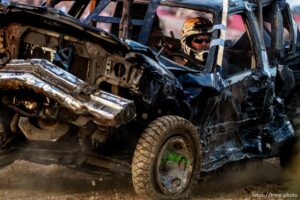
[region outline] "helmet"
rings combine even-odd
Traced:
[[[192,39],[202,34],[207,34],[212,32],[212,27],[213,25],[211,21],[205,18],[201,17],[195,17],[197,18],[192,18],[187,20],[183,25],[181,37],[181,45],[182,49],[185,53],[202,62],[206,59],[208,54],[208,50],[201,49],[197,49],[192,46]]]

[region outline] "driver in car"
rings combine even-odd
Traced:
[[[208,54],[209,49],[211,40],[211,35],[213,23],[209,20],[205,18],[201,17],[194,17],[196,18],[191,18],[185,21],[183,25],[181,37],[181,47],[184,53],[195,59],[196,62],[202,65],[204,65],[206,61]]]

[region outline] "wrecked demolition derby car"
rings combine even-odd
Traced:
[[[291,125],[283,111],[283,100],[293,87],[293,77],[286,65],[281,64],[284,54],[295,51],[297,29],[293,25],[289,32],[290,38],[288,47],[284,49],[283,24],[275,21],[291,20],[284,12],[290,11],[286,3],[279,1],[265,1],[261,4],[240,0],[224,2],[227,13],[222,1],[154,1],[127,2],[102,0],[96,8],[83,22],[75,18],[82,14],[82,10],[71,8],[74,17],[54,9],[42,6],[38,7],[17,4],[1,5],[0,12],[0,48],[1,56],[0,81],[1,103],[0,128],[1,148],[0,165],[5,166],[19,159],[45,164],[55,163],[92,173],[104,173],[108,171],[120,173],[132,173],[132,181],[136,192],[152,198],[165,199],[182,199],[189,198],[191,187],[200,171],[205,172],[215,170],[229,162],[252,158],[266,158],[280,155],[280,148],[294,135]],[[194,62],[192,58],[180,51],[179,35],[176,26],[165,27],[165,36],[152,34],[158,21],[178,12],[190,13],[194,16],[210,16],[213,22],[211,43],[206,61],[202,66]],[[232,16],[238,18],[243,26],[238,37],[227,38],[226,19]],[[115,16],[100,16],[102,12],[111,1],[121,13],[114,12]],[[268,25],[262,30],[256,14],[265,9],[271,10],[270,15],[263,18]],[[92,26],[96,21],[111,24],[110,33]],[[135,19],[130,6],[139,6],[146,12]],[[177,59],[188,60],[192,66],[177,63]],[[157,39],[163,38],[164,42],[156,43]],[[120,36],[121,40],[112,34]]]

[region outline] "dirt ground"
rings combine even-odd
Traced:
[[[16,161],[15,163],[0,170],[0,200],[7,200],[19,199],[26,200],[38,200],[45,199],[70,200],[85,199],[89,200],[104,199],[143,199],[135,195],[129,177],[117,175],[112,176],[92,175],[80,172],[57,165],[51,165],[47,166],[31,163],[24,161]],[[273,159],[265,161],[253,161],[242,164],[228,166],[223,169],[213,173],[204,174],[198,184],[194,187],[192,198],[196,199],[283,199],[283,196],[273,196],[285,194],[298,195],[297,192],[288,192],[290,180],[279,166],[277,160]],[[265,197],[269,194],[269,198]]]

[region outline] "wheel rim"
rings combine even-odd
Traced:
[[[158,153],[158,161],[156,167],[156,172],[155,176],[157,180],[157,184],[159,188],[163,193],[171,195],[175,195],[184,191],[187,187],[190,181],[192,175],[193,169],[193,157],[194,149],[188,144],[187,139],[181,136],[177,136],[168,139],[164,144],[161,149]]]

